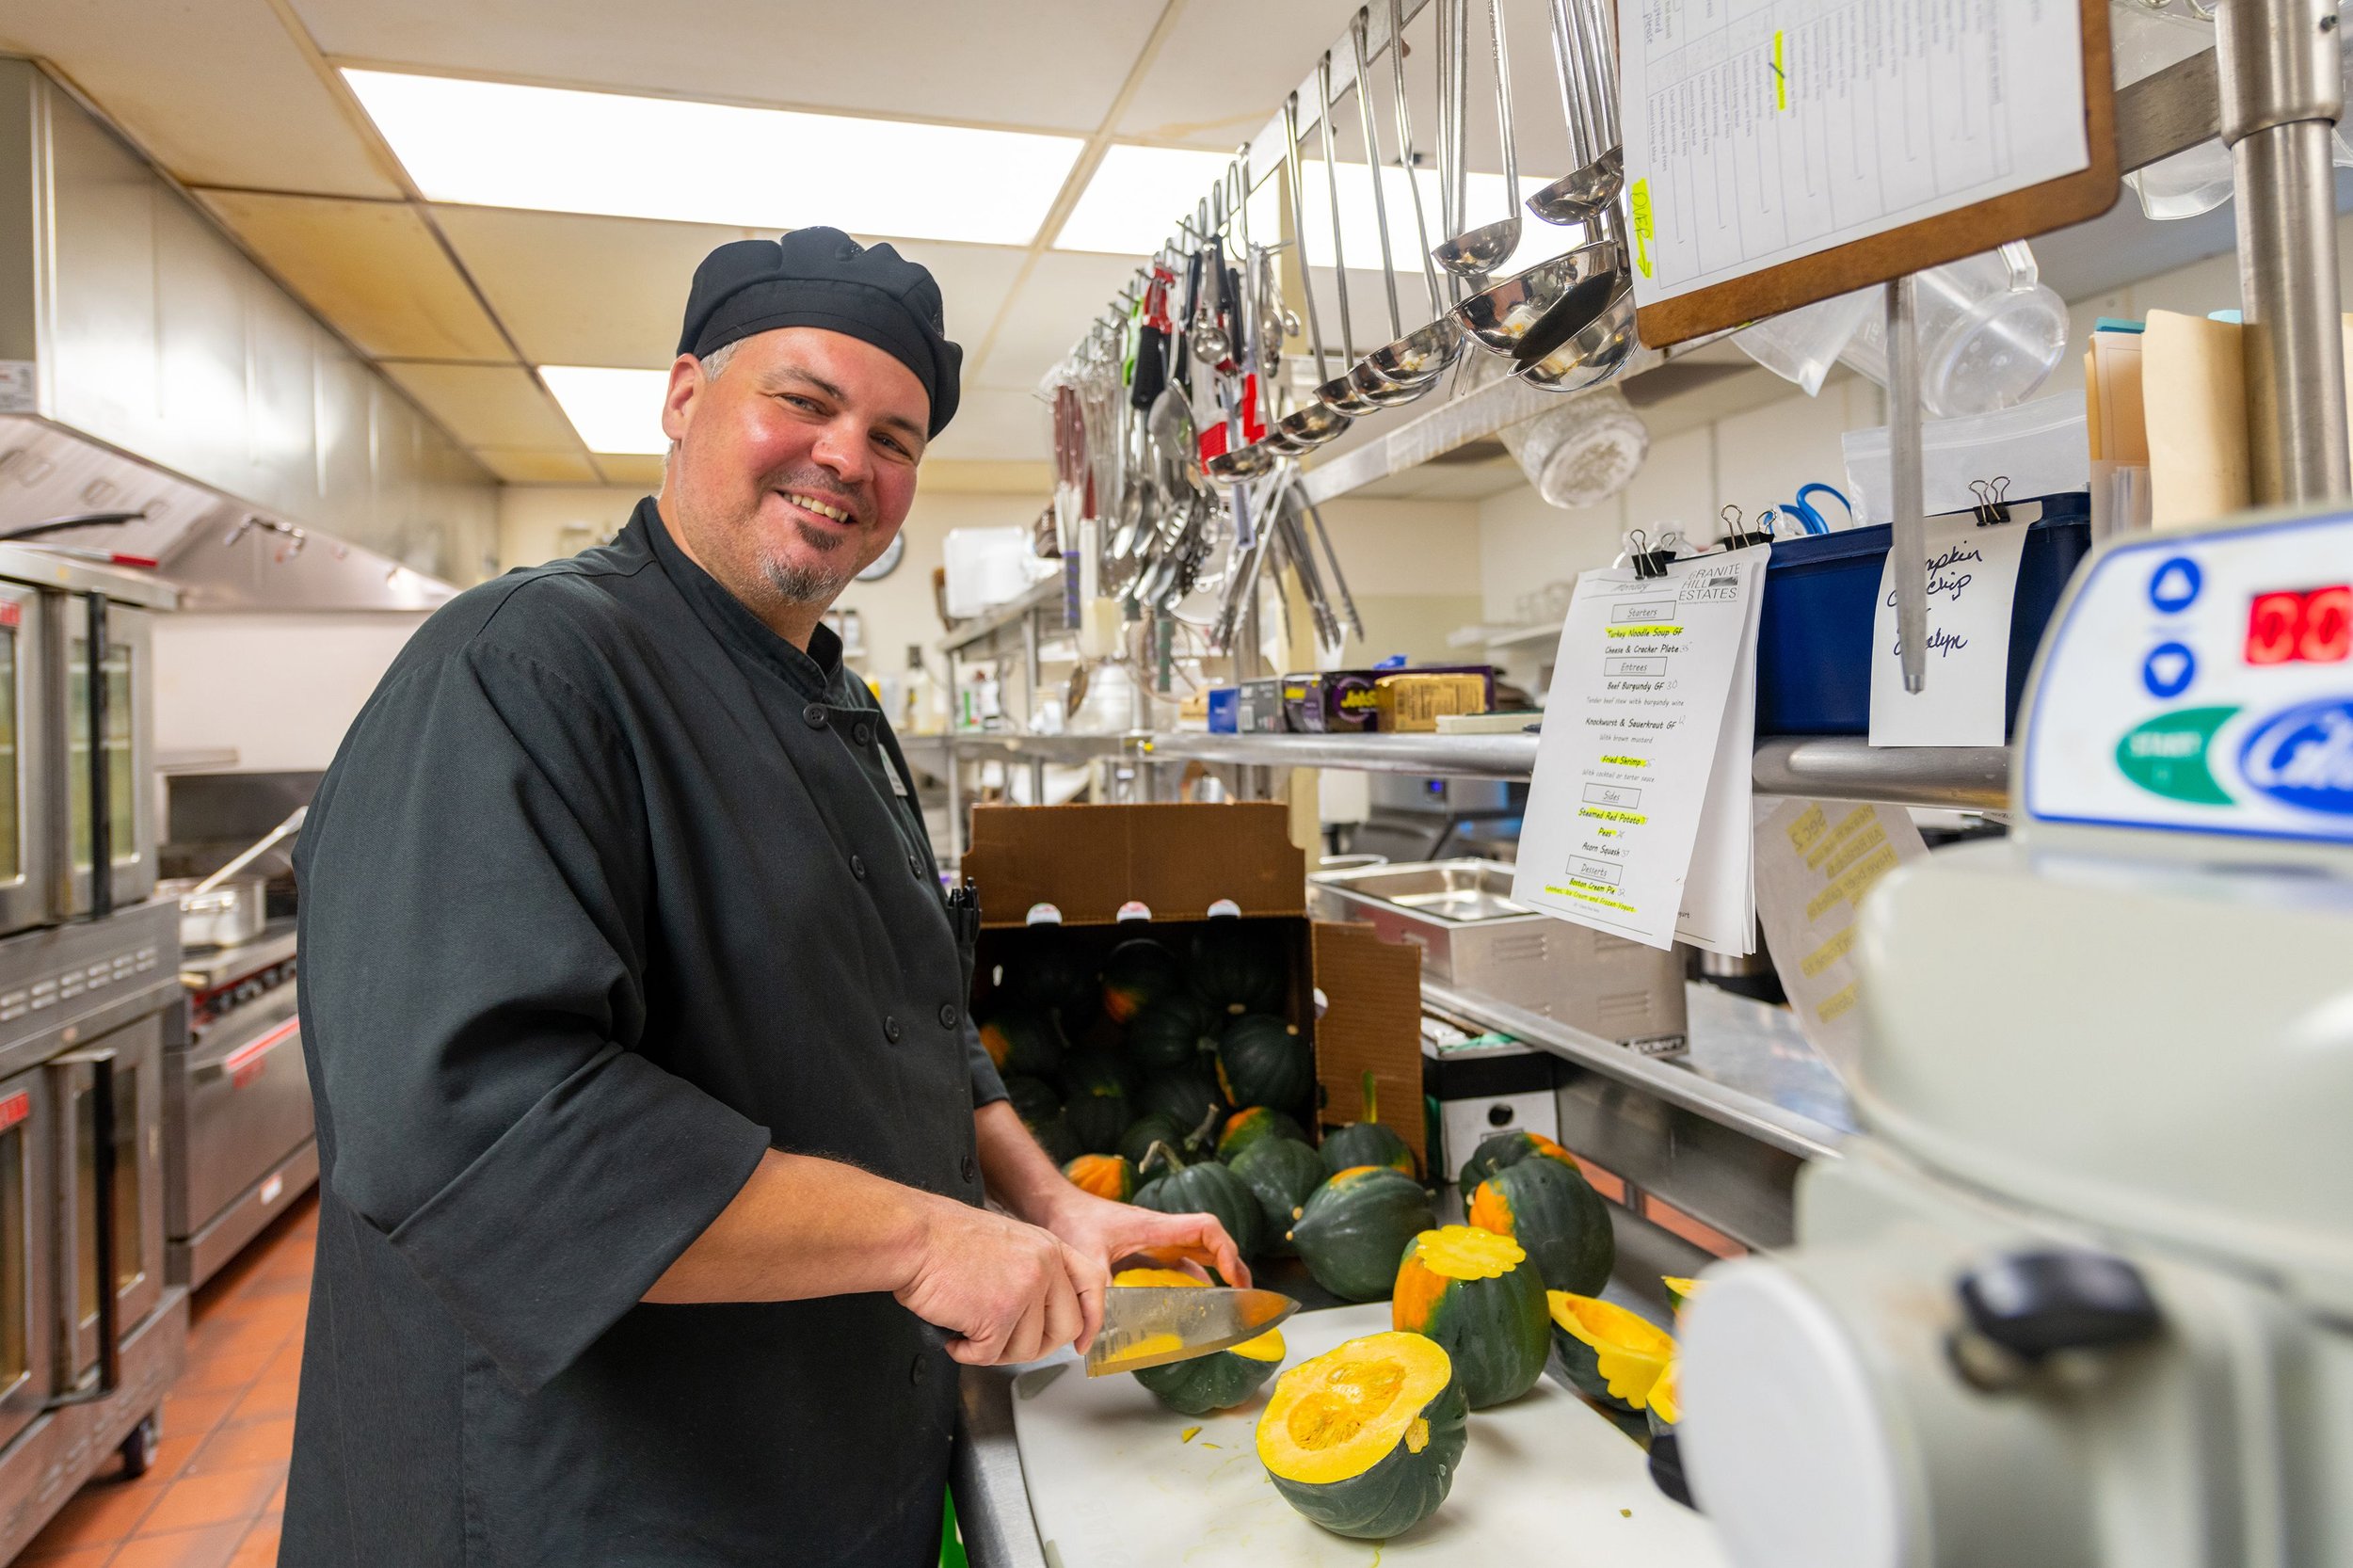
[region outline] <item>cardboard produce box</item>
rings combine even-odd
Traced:
[[[1279,802],[974,808],[962,871],[978,890],[982,918],[972,1002],[975,1017],[989,1018],[999,976],[1010,958],[1017,959],[1033,924],[1054,918],[1095,961],[1131,936],[1153,936],[1183,954],[1217,906],[1283,945],[1289,955],[1285,1016],[1309,1041],[1319,1100],[1311,1133],[1364,1119],[1369,1095],[1377,1115],[1427,1163],[1420,1046],[1420,953],[1414,946],[1383,941],[1369,925],[1319,921],[1308,918],[1305,854],[1289,840],[1289,808]]]
[[[1385,676],[1376,682],[1377,728],[1393,732],[1436,733],[1438,717],[1484,712],[1487,707],[1489,680],[1476,674],[1412,671]]]

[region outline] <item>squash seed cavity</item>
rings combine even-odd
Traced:
[[[1374,1361],[1340,1365],[1333,1368],[1320,1390],[1301,1400],[1290,1413],[1287,1424],[1292,1440],[1303,1448],[1319,1450],[1342,1446],[1354,1439],[1367,1424],[1392,1404],[1405,1381],[1405,1368],[1393,1361]]]

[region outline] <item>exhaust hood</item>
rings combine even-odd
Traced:
[[[42,532],[24,544],[152,560],[191,610],[427,610],[496,569],[494,478],[235,248],[183,194],[31,62],[0,57],[0,535],[86,516],[117,519]]]

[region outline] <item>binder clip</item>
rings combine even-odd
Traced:
[[[1737,550],[1759,544],[1769,544],[1773,536],[1774,509],[1770,508],[1761,515],[1754,527],[1744,524],[1741,507],[1728,503],[1721,511],[1720,518],[1726,530],[1718,542],[1726,550]]]
[[[1645,531],[1638,528],[1630,531],[1625,536],[1629,549],[1619,555],[1613,566],[1631,562],[1639,579],[1649,580],[1665,577],[1668,564],[1676,558],[1676,546],[1680,541],[1679,531],[1671,529],[1661,536],[1654,547]]]
[[[2013,519],[2007,499],[2007,488],[2009,482],[2008,475],[1997,475],[1991,481],[1980,479],[1972,481],[1968,488],[1978,499],[1972,510],[1976,513],[1977,526],[1982,527],[2009,522]]]

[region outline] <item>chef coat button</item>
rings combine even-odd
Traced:
[[[828,714],[824,705],[812,702],[804,708],[803,716],[806,723],[812,728],[825,728],[828,723]]]
[[[855,878],[863,880],[866,875],[866,869],[861,856],[853,853],[849,863]]]
[[[952,1029],[957,1025],[958,1012],[954,1004],[943,1004],[939,1010],[939,1020],[943,1028]]]
[[[912,873],[920,880],[925,876],[925,870],[922,858],[920,854],[909,852],[908,862]]]
[[[927,1368],[927,1358],[920,1353],[911,1361],[910,1371],[910,1383],[919,1385],[925,1380]]]
[[[884,1023],[884,1032],[887,1041],[895,1044],[901,1039],[901,1027],[895,1017],[886,1016]]]
[[[969,1152],[962,1157],[960,1167],[962,1178],[968,1185],[975,1180],[976,1173],[974,1158]]]
[[[873,738],[873,730],[871,722],[862,720],[857,722],[854,729],[854,737],[856,744],[862,746],[872,744]]]

